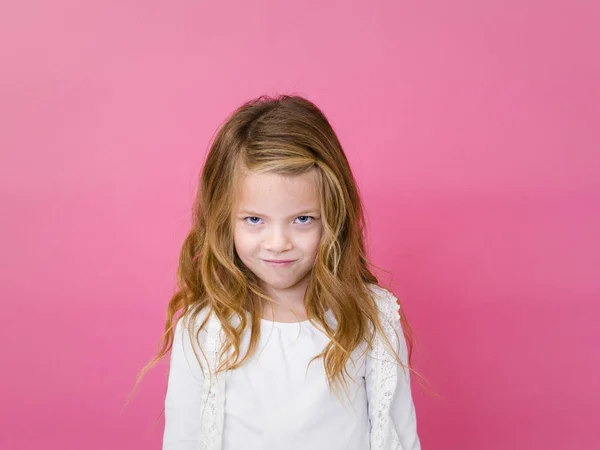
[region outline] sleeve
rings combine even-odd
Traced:
[[[194,348],[202,362],[202,354],[196,344],[193,348],[190,337],[195,338],[195,333],[190,333],[187,321],[182,317],[176,324],[170,359],[170,364],[165,402],[165,427],[163,437],[163,450],[198,450],[200,443],[200,430],[201,425],[203,374],[199,363],[194,352]],[[204,335],[201,331],[200,338]]]
[[[420,442],[417,432],[416,415],[410,385],[410,372],[398,364],[384,340],[378,336],[375,340],[373,349],[367,356],[365,377],[371,427],[371,448],[383,450],[393,449],[410,450],[421,450]],[[385,292],[381,308],[382,312],[380,316],[387,337],[403,363],[407,366],[408,358],[407,344],[400,323],[399,307],[395,295]]]

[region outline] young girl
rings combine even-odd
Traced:
[[[396,296],[380,286],[368,267],[363,240],[364,218],[357,186],[340,143],[323,113],[312,103],[299,96],[281,96],[276,98],[260,97],[241,106],[220,129],[213,142],[202,171],[191,231],[183,244],[178,272],[179,289],[169,304],[163,345],[156,360],[171,351],[165,406],[164,450],[296,450],[357,450],[420,449],[410,385],[408,325],[400,315]]]

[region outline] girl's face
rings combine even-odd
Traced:
[[[301,175],[286,176],[269,173],[258,174],[248,173],[240,181],[237,203],[232,213],[234,241],[235,249],[242,262],[261,280],[266,291],[276,299],[293,295],[303,296],[309,281],[310,273],[315,261],[322,233],[320,201],[317,186],[317,168]]]

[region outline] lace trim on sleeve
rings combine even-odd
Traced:
[[[373,416],[370,439],[371,443],[370,450],[401,450],[402,448],[399,437],[391,421],[391,406],[398,380],[397,363],[382,337],[378,334],[375,338],[373,345],[372,353],[375,389],[375,398],[373,404]],[[383,329],[392,346],[396,346],[399,341],[392,324],[394,320],[400,320],[396,299],[378,288],[375,294],[378,302]]]
[[[206,353],[208,361],[208,372],[205,376],[203,390],[203,402],[204,406],[201,421],[201,433],[200,450],[220,450],[222,447],[222,437],[224,422],[224,407],[225,381],[222,373],[215,375],[219,359],[218,357],[222,342],[220,321],[211,313],[206,343]]]

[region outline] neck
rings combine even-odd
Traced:
[[[266,286],[267,294],[274,300],[274,304],[266,301],[263,306],[263,319],[286,322],[298,321],[307,319],[306,309],[304,303],[304,298],[308,285],[308,279],[305,279],[293,286],[285,289],[276,289]]]

